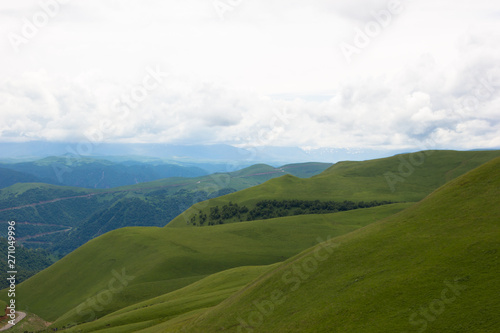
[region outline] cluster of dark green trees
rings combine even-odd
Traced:
[[[208,215],[200,211],[196,215],[191,218],[191,224],[200,226],[222,224],[229,220],[234,221],[247,221],[260,220],[294,215],[315,214],[324,214],[363,208],[367,208],[394,203],[390,201],[371,201],[367,202],[363,201],[358,202],[348,201],[323,201],[317,200],[313,201],[301,200],[263,200],[256,203],[255,208],[251,209],[245,206],[240,206],[231,202],[227,205],[211,207]]]
[[[219,208],[219,206],[211,207],[208,216],[200,211],[196,215],[191,218],[191,223],[194,225],[198,225],[202,226],[206,224],[208,225],[223,224],[225,220],[231,219],[235,217],[240,221],[242,221],[242,215],[248,213],[249,209],[245,206],[240,206],[236,203],[229,202],[229,204],[221,207],[223,208]]]

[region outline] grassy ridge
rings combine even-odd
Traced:
[[[500,325],[498,295],[500,291],[497,278],[500,273],[500,222],[500,159],[496,159],[438,189],[424,200],[400,213],[359,230],[332,240],[336,246],[326,250],[325,243],[307,250],[277,267],[271,274],[257,281],[214,308],[200,314],[183,328],[185,332],[393,332],[497,332]],[[177,331],[178,327],[167,324],[156,327],[150,331]],[[321,251],[321,257],[317,257],[317,251]]]
[[[127,226],[163,226],[193,204],[211,198],[230,193],[259,184],[288,172],[300,175],[318,174],[331,164],[321,163],[305,163],[277,168],[262,164],[249,167],[238,171],[193,178],[170,178],[141,184],[120,187],[107,190],[101,189],[87,189],[41,184],[17,184],[0,190],[0,221],[10,220],[59,225],[59,229],[69,229],[65,226],[74,227],[68,232],[39,235],[52,231],[40,226],[35,230],[24,225],[19,229],[19,237],[38,235],[22,242],[26,246],[46,248],[61,255],[65,255],[91,239],[111,230]],[[10,210],[11,208],[44,202],[46,203]],[[47,202],[55,199],[76,197],[77,198]]]
[[[27,307],[45,320],[53,321],[80,306],[81,312],[75,316],[65,316],[70,321],[81,322],[90,318],[88,311],[96,295],[109,289],[109,284],[118,273],[134,277],[121,292],[112,294],[112,300],[94,312],[97,318],[128,306],[178,289],[214,273],[240,266],[272,264],[283,260],[315,244],[318,236],[337,236],[354,230],[405,208],[409,204],[396,204],[333,214],[299,216],[218,226],[211,228],[183,229],[157,228],[124,228],[113,231],[91,241],[45,270],[19,285],[17,296],[20,308]],[[4,292],[1,299],[5,299]]]
[[[194,205],[170,222],[166,227],[187,227],[191,218],[201,211],[208,215],[211,207],[227,205],[230,201],[253,208],[256,202],[263,200],[286,200],[293,199],[304,200],[365,201],[380,200],[417,202],[440,186],[460,175],[500,155],[500,151],[425,151],[416,153],[398,155],[387,158],[358,162],[339,162],[320,174],[307,179],[302,179],[289,175],[270,180],[264,184],[200,203]]]
[[[164,322],[194,311],[211,307],[218,304],[227,298],[263,273],[268,271],[277,264],[266,266],[252,266],[240,267],[213,274],[201,280],[179,290],[144,301],[119,310],[90,323],[80,325],[73,330],[80,332],[90,332],[100,330],[118,330],[123,333],[135,331],[139,325],[147,327]],[[53,324],[54,327],[60,327],[67,322],[67,315]]]
[[[428,204],[419,210],[413,207],[389,220],[352,232],[375,221],[393,215],[412,204],[397,204],[324,215],[305,215],[200,228],[148,228],[126,228],[113,231],[93,240],[54,265],[18,286],[18,302],[46,320],[57,321],[56,326],[98,318],[97,324],[108,332],[147,330],[175,330],[183,326],[194,332],[206,332],[224,329],[234,331],[247,318],[255,309],[254,301],[260,302],[268,299],[273,291],[281,290],[286,297],[261,324],[241,327],[263,332],[286,331],[334,332],[339,322],[339,331],[391,331],[408,311],[433,300],[421,297],[421,289],[428,285],[432,290],[444,280],[432,284],[431,277],[441,277],[443,272],[451,273],[449,279],[467,279],[467,275],[456,271],[467,266],[439,266],[437,262],[443,263],[441,255],[458,255],[462,246],[467,246],[467,235],[481,237],[467,222],[459,220],[461,209],[476,217],[476,207],[466,206],[473,197],[460,193],[453,204],[449,202],[450,194],[443,196],[447,200],[431,205],[428,199],[437,197],[438,191],[424,201]],[[248,205],[261,199],[344,200],[373,200],[416,201],[447,181],[500,154],[500,152],[443,152],[429,153],[420,165],[414,166],[412,172],[404,173],[403,161],[416,160],[416,156],[406,155],[372,161],[339,163],[319,175],[306,180],[287,175],[258,186],[206,202],[193,209],[204,209],[231,201]],[[194,292],[175,304],[182,310],[170,316],[162,317],[168,310],[160,300],[172,292],[227,269],[251,265],[267,265],[283,261],[317,243],[317,236],[335,236],[347,235],[334,240],[340,244],[318,268],[308,273],[305,279],[300,278],[297,290],[290,290],[298,282],[284,282],[281,277],[288,270],[307,261],[308,252],[277,268],[274,274],[264,276],[215,307],[207,309],[228,296],[230,288],[206,296],[206,302],[200,301],[203,294]],[[111,293],[111,300],[95,305],[122,273],[133,277],[120,292]],[[474,190],[489,218],[499,211],[489,209],[499,192],[491,192],[487,198],[480,192],[481,183]],[[406,281],[416,282],[409,296],[400,290],[393,295],[394,286]],[[494,238],[497,231],[482,223],[480,228]],[[391,189],[387,180],[388,175],[402,178]],[[151,306],[159,311],[150,313],[137,308],[138,304]],[[463,235],[449,233],[455,225],[463,226]],[[383,324],[392,317],[397,317],[395,326]],[[458,245],[449,247],[442,245],[456,240]],[[375,315],[380,307],[382,313],[380,322]],[[143,321],[138,320],[144,315],[150,319]],[[429,206],[436,210],[431,215]],[[331,302],[332,297],[342,302]],[[403,329],[411,332],[411,326]],[[447,223],[436,223],[443,219]]]

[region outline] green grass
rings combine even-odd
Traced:
[[[290,164],[283,166],[279,168],[292,175],[302,178],[308,178],[313,176],[319,174],[333,165],[330,163],[308,162],[310,163],[304,163]]]
[[[194,178],[171,178],[110,189],[89,189],[33,183],[17,184],[0,190],[0,210],[25,206],[30,204],[49,201],[53,199],[80,196],[82,197],[64,200],[0,212],[0,220],[30,221],[39,223],[56,224],[74,227],[70,232],[59,233],[33,238],[34,243],[23,243],[26,245],[45,248],[61,256],[72,251],[89,240],[111,230],[128,226],[163,226],[184,210],[196,202],[256,185],[287,172],[264,164],[260,164],[229,173],[222,173]],[[325,169],[329,164],[311,163],[282,166],[294,174],[315,174]],[[43,233],[36,228],[24,227],[18,230],[18,238],[37,235]],[[85,194],[92,194],[89,198]],[[85,159],[79,162],[85,163]]]
[[[235,267],[254,265],[266,265],[282,261],[315,244],[318,236],[337,236],[354,230],[405,208],[409,204],[390,205],[332,214],[299,216],[194,229],[154,228],[124,228],[110,232],[89,242],[42,272],[17,286],[17,301],[21,307],[29,307],[30,311],[49,321],[55,321],[59,318],[79,323],[90,318],[89,309],[99,293],[108,290],[114,275],[114,271],[135,277],[121,292],[111,294],[113,299],[94,312],[97,318],[134,304],[181,288],[212,274]],[[74,311],[80,306],[80,314]]]
[[[274,175],[268,179],[285,174],[290,174],[297,177],[304,178],[308,178],[315,175],[319,174],[331,166],[333,165],[329,163],[308,162],[310,163],[304,163],[288,164],[277,168],[264,164],[257,164],[247,168],[237,171],[231,173],[231,177],[245,177],[252,176],[260,174],[263,177],[265,174]]]
[[[218,304],[227,298],[263,273],[268,271],[277,264],[267,266],[262,266],[240,267],[217,273],[176,291],[141,302],[119,310],[90,323],[79,325],[76,330],[79,332],[89,332],[106,329],[111,330],[117,330],[123,333],[136,331],[139,326],[144,327],[154,326],[156,324],[176,318],[187,313],[198,310],[214,306]],[[61,317],[53,326],[61,326],[66,323],[66,319]]]
[[[96,318],[94,322],[77,326],[76,330],[111,332],[179,330],[185,328],[192,332],[235,331],[239,325],[238,316],[244,320],[255,311],[255,303],[277,297],[272,292],[281,291],[286,299],[258,324],[251,328],[257,332],[371,332],[416,331],[407,318],[441,294],[444,280],[472,281],[471,289],[479,290],[473,296],[493,310],[499,305],[486,298],[485,287],[497,292],[492,282],[498,244],[498,225],[490,222],[500,215],[498,202],[499,192],[498,159],[438,190],[418,204],[411,203],[424,197],[449,180],[499,155],[500,151],[480,152],[435,151],[425,156],[425,160],[391,190],[385,178],[387,172],[399,172],[401,157],[361,162],[341,162],[309,180],[288,175],[271,180],[262,185],[205,202],[194,209],[207,209],[212,205],[231,201],[247,205],[262,199],[388,200],[409,202],[332,214],[296,216],[199,228],[149,228],[140,227],[119,229],[94,239],[47,269],[19,285],[17,296],[18,304],[48,321],[55,321],[57,329],[72,322],[81,323]],[[311,261],[319,237],[334,236],[335,247],[325,260],[299,280],[290,269]],[[284,262],[242,288],[244,281],[236,277],[231,285],[215,274],[243,266],[264,266]],[[116,271],[134,277],[120,292],[109,292],[116,282]],[[481,327],[488,333],[488,328],[479,322],[491,323],[490,310],[477,315],[479,321],[464,327]],[[460,303],[458,297],[438,319],[444,318],[449,308]],[[465,313],[451,315],[455,320]],[[288,281],[283,281],[282,274],[288,274]],[[482,251],[492,256],[481,258]],[[4,290],[0,299],[6,299]]]
[[[308,177],[316,175],[322,172],[331,164],[323,163],[301,163],[297,164],[292,164],[277,168],[264,164],[258,164],[236,171],[224,173],[217,173],[205,176],[190,178],[173,177],[149,182],[115,188],[114,190],[139,190],[164,187],[168,189],[169,186],[182,184],[181,188],[192,191],[195,190],[201,190],[209,192],[225,188],[231,188],[236,190],[240,190],[263,183],[268,180],[287,174]],[[171,189],[178,191],[180,186],[176,186]]]
[[[337,201],[349,200],[356,201],[388,200],[398,202],[406,201],[411,202],[417,202],[440,186],[462,174],[500,155],[500,151],[426,151],[417,153],[397,155],[387,158],[358,162],[340,162],[332,166],[320,174],[307,179],[303,179],[288,175],[270,180],[263,184],[234,193],[195,204],[169,223],[166,227],[186,227],[190,219],[201,210],[208,215],[211,207],[222,206],[231,202],[253,208],[256,202],[266,199],[332,200]]]
[[[150,329],[165,332],[402,332],[497,332],[500,325],[500,310],[498,277],[500,273],[500,157],[442,187],[417,204],[386,219],[307,250],[283,263],[268,274],[255,281],[217,306],[200,313],[183,323],[182,327],[166,324]],[[260,314],[256,303],[262,308]]]

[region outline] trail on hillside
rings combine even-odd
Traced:
[[[109,191],[105,191],[94,193],[90,193],[76,196],[62,197],[44,201],[13,207],[0,209],[0,212],[15,210],[31,207],[39,206],[61,201],[66,200],[82,198],[90,198],[97,195],[102,195],[107,194],[124,192],[141,191],[148,190],[165,188],[170,187],[175,187],[193,184],[194,183],[188,182],[187,183],[183,183],[166,185],[150,187],[145,187],[134,189],[129,189]],[[234,176],[229,178],[245,178],[253,176],[257,176],[261,175],[279,173],[285,173],[285,171],[280,168],[276,168],[277,171],[266,172],[262,173],[258,173],[242,176]],[[195,183],[207,182],[209,180],[201,180]]]
[[[0,209],[0,212],[21,209],[23,208],[39,206],[61,201],[66,200],[82,198],[89,198],[97,195],[101,195],[113,193],[128,192],[135,191],[139,191],[153,189],[178,186],[187,185],[191,183],[184,183],[182,184],[165,185],[154,187],[134,189],[119,190],[111,191],[106,191],[95,193],[90,193],[82,195],[66,197],[62,197],[44,201],[13,207],[8,208]]]
[[[79,198],[90,197],[97,194],[98,193],[93,193],[89,194],[77,196],[67,197],[56,198],[51,200],[37,202],[37,203],[28,204],[19,206],[1,209],[0,208],[0,212],[14,210],[30,207],[38,206],[56,202],[64,200]]]
[[[20,321],[26,317],[26,313],[22,312],[18,311],[20,312],[16,312],[16,318],[13,325],[9,323],[0,329],[0,331],[3,331],[9,329],[19,322]]]
[[[37,238],[39,237],[57,233],[66,232],[70,232],[68,231],[72,230],[72,227],[67,227],[66,229],[54,231],[41,233],[33,235],[31,235],[23,237],[17,239],[17,241],[21,241],[19,242],[25,241],[29,239]]]

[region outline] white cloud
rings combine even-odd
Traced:
[[[4,36],[0,44],[4,60],[0,65],[3,76],[0,82],[0,141],[35,139],[58,140],[85,140],[86,135],[100,140],[113,141],[191,143],[225,143],[241,145],[280,145],[318,147],[417,147],[430,138],[441,148],[499,147],[500,127],[500,66],[497,60],[500,56],[500,21],[490,13],[499,12],[500,6],[490,1],[401,1],[403,9],[347,63],[339,47],[342,42],[352,43],[357,31],[376,19],[373,13],[388,9],[389,0],[325,1],[243,0],[220,19],[211,1],[194,0],[176,1],[89,0],[61,5],[56,15],[15,52],[9,43],[8,34],[22,34],[25,22],[44,9],[36,1],[0,4],[0,34]],[[129,112],[113,106],[113,102],[126,96],[143,81],[149,67],[157,66],[169,74],[160,87],[148,91],[146,98]]]

